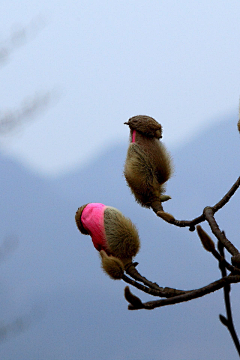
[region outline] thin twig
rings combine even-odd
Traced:
[[[165,219],[164,220],[176,226],[181,227],[189,227],[189,231],[194,231],[196,225],[204,221],[206,219],[205,218],[204,214],[203,214],[191,220],[176,220],[176,219],[169,221]],[[215,213],[225,205],[230,199],[234,194],[239,187],[240,185],[240,177],[239,177],[228,192],[223,196],[223,198],[212,207],[213,211],[213,213]]]
[[[220,319],[220,320],[227,328],[231,336],[240,357],[240,344],[236,331],[234,327],[231,308],[230,295],[231,288],[230,284],[227,284],[224,288],[224,298],[227,317],[227,318],[223,317],[221,314]],[[224,278],[227,274],[226,269],[223,262],[219,262],[219,267],[221,271],[222,275]],[[218,245],[218,247],[220,254],[223,258],[225,258],[223,245],[219,240]]]
[[[239,177],[228,192],[227,192],[221,200],[213,206],[213,209],[214,213],[216,212],[224,206],[231,198],[239,187],[240,185],[240,177]]]
[[[232,265],[226,261],[225,257],[221,256],[221,255],[216,249],[214,241],[211,238],[208,234],[207,232],[202,229],[201,225],[197,225],[197,231],[199,238],[200,239],[204,249],[208,252],[210,252],[218,261],[223,267],[228,269],[233,274],[240,274],[240,269]],[[225,233],[223,233],[223,234],[225,238]]]
[[[205,219],[203,214],[199,216],[192,220],[181,220],[171,219],[169,222],[167,219],[163,219],[167,222],[176,226],[181,227],[189,227],[190,232],[195,230],[195,225],[196,225],[204,221]],[[159,216],[158,212],[157,215]]]
[[[150,281],[141,275],[136,268],[136,265],[132,264],[134,263],[129,263],[125,268],[126,273],[132,277],[134,279],[141,282],[147,286],[148,287],[152,289],[159,290],[161,291],[164,288],[159,287],[159,285]]]
[[[218,225],[214,217],[214,212],[212,208],[210,207],[206,207],[203,212],[207,221],[209,224],[213,233],[217,238],[223,245],[228,251],[228,252],[234,256],[239,254],[239,252],[235,246],[227,239],[224,233],[220,230]]]
[[[216,251],[212,251],[213,256],[226,268],[233,274],[240,274],[240,269],[239,269],[236,267],[227,262],[225,258],[222,256],[215,250]]]
[[[170,298],[153,301],[142,303],[142,305],[141,309],[144,309],[151,310],[158,307],[162,307],[167,305],[171,305],[188,301],[201,297],[218,290],[222,288],[227,284],[240,282],[240,275],[230,275],[228,276],[220,279],[203,287],[196,290],[191,291],[182,295],[178,295]],[[136,308],[135,308],[130,304],[128,308],[130,309],[128,310],[136,310]]]
[[[186,293],[190,291],[188,291],[180,290],[172,288],[166,287],[158,287],[158,289],[156,289],[150,288],[141,284],[125,275],[123,275],[122,280],[129,284],[130,284],[135,287],[142,291],[151,295],[160,297],[169,298],[177,295],[181,295]]]

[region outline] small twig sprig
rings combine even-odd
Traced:
[[[201,288],[187,292],[181,295],[179,295],[165,299],[158,300],[154,301],[151,301],[144,303],[141,302],[142,306],[136,308],[130,301],[130,305],[128,307],[129,310],[133,310],[144,309],[150,310],[168,305],[172,305],[192,300],[206,295],[216,291],[222,288],[228,284],[235,283],[239,283],[240,281],[240,275],[229,275],[209,284]]]
[[[205,250],[209,252],[218,260],[219,264],[220,264],[230,271],[233,274],[240,274],[240,269],[232,265],[228,262],[226,260],[224,256],[223,256],[216,250],[215,245],[213,241],[208,234],[204,231],[200,225],[197,225],[197,232],[200,239]]]
[[[210,207],[206,207],[204,210],[204,214],[205,218],[209,224],[213,233],[216,237],[223,245],[233,257],[235,254],[235,256],[239,254],[239,252],[235,246],[227,239],[224,233],[220,230],[218,225],[214,217],[214,213],[212,208]]]
[[[168,214],[172,216],[168,217],[164,216],[163,211],[159,211],[155,213],[163,219],[171,224],[172,224],[179,227],[189,227],[190,232],[195,230],[195,226],[206,220],[205,214],[204,213],[197,217],[191,220],[176,220],[172,214]],[[239,177],[228,192],[224,195],[222,199],[213,206],[211,208],[213,213],[214,214],[224,206],[231,198],[239,187],[240,185],[240,177]]]
[[[184,294],[188,291],[180,290],[176,289],[167,287],[159,287],[159,289],[155,289],[147,287],[148,286],[143,285],[136,281],[130,278],[124,274],[122,278],[122,280],[131,285],[144,292],[153,296],[168,298],[178,295]]]
[[[221,322],[228,330],[231,336],[240,357],[240,344],[234,325],[232,315],[231,305],[230,298],[230,294],[231,288],[230,284],[228,284],[224,286],[224,297],[226,312],[227,316],[226,317],[220,314],[219,318]],[[225,265],[223,262],[219,262],[219,266],[223,279],[227,274]],[[225,257],[224,252],[224,248],[223,244],[219,241],[218,244],[218,249],[220,254],[224,259]]]

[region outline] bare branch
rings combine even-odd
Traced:
[[[208,251],[212,253],[212,254],[218,261],[221,264],[231,272],[234,274],[240,274],[240,269],[230,264],[226,261],[225,257],[221,256],[217,250],[216,250],[214,242],[212,240],[208,234],[202,229],[200,225],[198,225],[197,228],[197,232],[204,248]]]
[[[227,316],[227,318],[220,314],[219,316],[220,320],[227,328],[231,336],[240,357],[240,344],[233,322],[231,306],[230,299],[230,294],[231,288],[230,284],[228,284],[224,286],[224,297],[225,305]],[[218,264],[222,274],[223,279],[227,274],[226,269],[222,261]],[[219,241],[218,243],[218,247],[220,254],[224,259],[225,257],[224,252],[224,248],[223,244]]]
[[[216,291],[222,288],[227,284],[240,282],[240,275],[230,275],[228,276],[220,279],[208,285],[198,289],[186,293],[182,295],[178,295],[170,298],[153,301],[142,303],[142,309],[152,310],[153,309],[158,307],[162,307],[167,305],[171,305],[188,301],[201,297]],[[131,306],[133,305],[129,305],[129,310],[137,310]]]
[[[126,266],[125,265],[125,270],[128,275],[129,275],[134,279],[143,283],[147,286],[152,289],[161,290],[162,290],[157,283],[154,283],[148,280],[139,273],[136,268],[136,267],[137,266],[132,263],[131,263]]]
[[[205,217],[209,224],[213,233],[217,238],[224,246],[229,252],[231,254],[234,256],[239,254],[239,252],[235,246],[227,239],[224,233],[220,230],[218,225],[214,217],[214,212],[212,208],[210,207],[206,207],[203,212],[205,216]]]
[[[164,218],[161,213],[162,212],[156,212],[157,215],[162,218],[169,223],[179,227],[189,227],[190,232],[195,230],[195,225],[196,225],[206,220],[205,215],[203,214],[197,217],[192,220],[177,220],[171,217],[171,218],[166,217]],[[227,203],[234,194],[239,187],[240,185],[240,177],[239,177],[228,192],[227,192],[221,200],[212,207],[213,213],[217,212],[220,209]]]
[[[181,295],[186,293],[190,291],[188,291],[180,290],[172,288],[166,287],[158,287],[158,289],[153,289],[138,283],[138,282],[130,278],[125,275],[123,275],[122,280],[123,280],[127,283],[132,285],[140,290],[153,296],[163,297],[165,298],[169,298],[177,295]]]
[[[212,207],[214,213],[216,212],[224,206],[231,198],[237,190],[239,188],[240,184],[240,177],[239,177],[230,189],[223,197],[221,200]]]

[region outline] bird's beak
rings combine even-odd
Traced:
[[[124,122],[124,124],[129,125],[129,123],[128,122]]]

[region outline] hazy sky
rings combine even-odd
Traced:
[[[237,115],[238,102],[240,91],[240,2],[236,0],[228,1],[204,0],[200,2],[187,0],[179,1],[160,1],[125,0],[117,1],[75,0],[63,1],[10,0],[1,3],[0,44],[0,112],[1,119],[11,111],[21,113],[26,101],[32,101],[49,92],[54,94],[52,104],[32,122],[15,131],[13,135],[0,138],[0,147],[7,153],[17,157],[29,167],[45,175],[57,175],[87,161],[104,147],[128,138],[128,128],[122,124],[131,116],[142,114],[153,116],[164,126],[164,142],[172,146],[180,143],[211,122],[216,121],[231,113]]]

